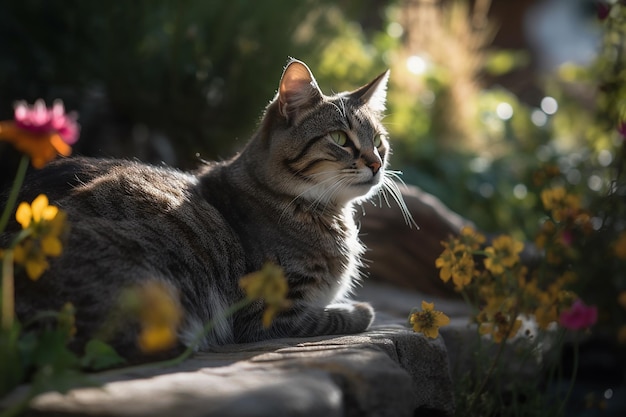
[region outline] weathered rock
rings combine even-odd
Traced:
[[[414,186],[401,186],[402,196],[408,209],[419,228],[408,226],[398,205],[392,203],[388,206],[384,203],[376,206],[372,204],[364,204],[359,220],[361,224],[361,237],[368,250],[366,254],[369,275],[373,279],[393,284],[397,286],[422,292],[427,294],[451,297],[457,296],[453,290],[451,284],[444,284],[439,277],[439,273],[435,265],[435,260],[441,253],[443,249],[441,241],[459,233],[463,226],[471,225],[471,222],[452,211],[433,195],[429,194]]]
[[[215,353],[201,353],[173,368],[143,368],[123,369],[93,376],[104,385],[100,388],[79,388],[66,394],[48,393],[37,397],[26,415],[109,416],[390,416],[444,416],[453,414],[453,398],[446,351],[442,339],[429,340],[398,325],[385,324],[359,335],[317,338],[275,340],[261,343],[228,346]],[[19,397],[19,390],[6,403]]]
[[[361,238],[368,249],[366,255],[369,277],[380,282],[384,282],[425,294],[460,300],[459,294],[454,290],[452,282],[444,283],[439,277],[439,271],[435,265],[435,261],[443,251],[442,241],[459,234],[464,226],[476,227],[472,222],[449,209],[436,197],[415,186],[400,186],[403,199],[418,228],[408,226],[397,204],[363,204],[363,210],[358,213],[361,226]],[[532,269],[541,260],[542,254],[532,243],[527,242],[520,256],[524,264]],[[487,242],[492,237],[486,232]]]

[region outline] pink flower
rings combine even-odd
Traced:
[[[587,306],[581,299],[577,299],[570,308],[561,312],[559,319],[560,326],[572,330],[578,330],[588,328],[595,324],[597,320],[597,306]]]
[[[62,101],[56,99],[51,110],[47,108],[44,101],[39,98],[32,107],[28,106],[26,102],[18,102],[15,107],[14,118],[16,126],[17,127],[35,134],[58,134],[65,143],[72,145],[77,141],[79,133],[79,128],[74,113],[67,115],[64,108]]]
[[[607,3],[604,1],[596,1],[596,7],[597,15],[599,20],[604,20],[609,16],[611,9],[611,5]]]
[[[564,230],[561,234],[561,239],[563,244],[568,247],[572,245],[574,241],[574,236],[571,230]]]
[[[617,128],[618,132],[624,137],[626,137],[626,120],[621,120],[618,125]]]

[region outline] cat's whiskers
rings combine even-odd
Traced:
[[[402,196],[402,193],[397,182],[404,183],[400,176],[401,172],[397,171],[387,170],[383,178],[382,186],[379,191],[379,196],[381,193],[388,207],[390,207],[390,203],[386,193],[388,192],[392,199],[398,204],[406,224],[410,227],[415,226],[418,230],[419,227],[413,218]]]

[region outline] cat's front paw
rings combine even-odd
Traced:
[[[375,312],[373,308],[369,303],[365,302],[354,302],[353,305],[355,309],[355,315],[357,315],[359,321],[363,323],[364,327],[361,331],[366,331],[370,327],[374,320],[375,316]]]
[[[366,331],[374,320],[374,310],[370,304],[363,302],[353,302],[349,302],[331,304],[323,308],[317,306],[295,311],[291,314],[279,314],[274,320],[268,333],[255,337],[250,340],[258,340],[270,337],[309,337],[325,335],[354,334]]]
[[[373,307],[369,303],[363,302],[352,302],[348,303],[334,304],[327,306],[326,311],[330,317],[330,322],[335,324],[336,329],[333,333],[344,333],[348,334],[366,331],[373,322],[375,315]]]

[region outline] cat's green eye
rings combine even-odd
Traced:
[[[340,146],[346,146],[346,145],[348,141],[347,134],[344,132],[340,131],[336,131],[331,133],[330,134],[330,135],[333,141]]]
[[[373,142],[374,146],[378,148],[379,147],[382,145],[383,138],[385,138],[385,135],[379,133],[374,136]]]

